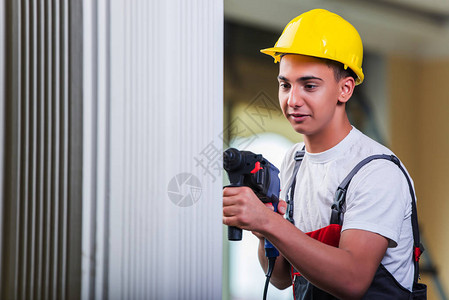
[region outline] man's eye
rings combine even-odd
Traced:
[[[280,83],[279,86],[284,89],[286,89],[290,87],[291,86],[287,83]]]
[[[313,84],[307,84],[306,83],[305,88],[311,90],[309,89],[313,89],[317,87],[317,85]]]

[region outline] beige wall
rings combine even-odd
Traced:
[[[242,137],[247,137],[252,134],[258,134],[268,132],[274,133],[283,136],[292,142],[301,142],[303,137],[294,131],[283,115],[279,105],[278,96],[278,84],[277,80],[278,70],[278,64],[274,64],[271,58],[262,60],[255,58],[240,56],[235,56],[232,64],[230,63],[225,67],[224,96],[225,106],[228,110],[229,115],[226,122],[231,122],[237,117],[247,126],[249,130],[241,130],[238,134]],[[226,129],[228,124],[224,124]]]
[[[418,60],[410,58],[389,57],[388,86],[390,98],[390,118],[392,143],[391,147],[401,158],[407,166],[414,179],[418,201],[419,218],[421,231],[427,250],[438,270],[439,279],[447,293],[449,290],[449,261],[447,257],[449,250],[449,216],[449,176],[447,175],[449,168],[449,59],[433,60]],[[429,299],[437,299],[435,287],[432,283],[431,279],[428,275],[422,280],[429,284]]]

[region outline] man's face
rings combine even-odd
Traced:
[[[305,135],[318,135],[324,131],[332,130],[339,120],[338,114],[341,114],[341,109],[336,108],[343,105],[339,102],[339,97],[341,93],[341,85],[336,81],[333,69],[327,66],[325,62],[312,57],[297,55],[285,55],[280,62],[280,69],[278,78],[279,84],[279,97],[280,105],[285,117],[289,120],[294,130]]]

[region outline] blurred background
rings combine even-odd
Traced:
[[[421,279],[429,287],[429,299],[447,299],[449,290],[449,262],[447,258],[449,251],[449,221],[448,217],[449,203],[447,189],[447,169],[449,165],[449,128],[448,124],[449,102],[449,7],[448,1],[386,0],[362,1],[347,0],[331,1],[281,0],[277,1],[253,0],[224,0],[224,127],[227,131],[229,144],[262,154],[278,167],[285,151],[293,144],[302,140],[301,136],[293,131],[282,115],[278,104],[276,79],[278,68],[271,57],[260,53],[260,49],[273,46],[286,24],[297,15],[314,8],[323,8],[339,14],[357,28],[364,44],[364,55],[363,68],[366,77],[364,83],[356,88],[355,93],[347,108],[352,124],[371,137],[391,148],[406,165],[414,180],[418,200],[419,220],[422,237],[426,249],[421,260]],[[229,263],[229,289],[224,286],[225,299],[260,299],[265,277],[256,259],[257,239],[248,233],[240,243],[224,241],[230,255],[225,257],[225,265]],[[292,290],[280,291],[270,285],[271,299],[292,299]]]

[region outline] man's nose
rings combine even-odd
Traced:
[[[288,105],[291,107],[301,107],[304,103],[299,91],[298,92],[297,88],[292,88],[289,95],[288,101]]]

